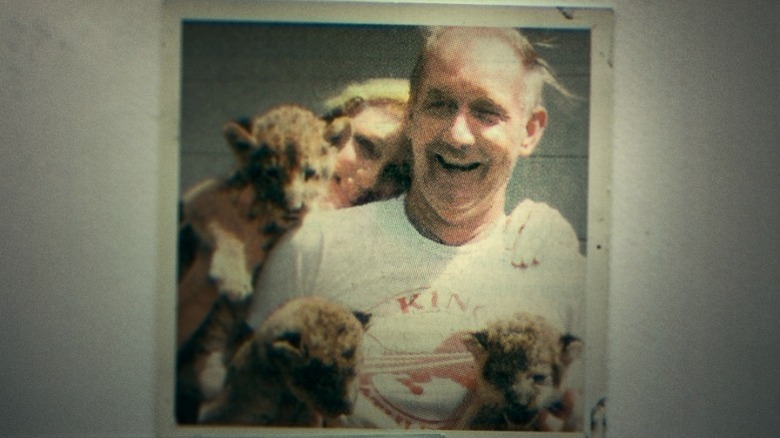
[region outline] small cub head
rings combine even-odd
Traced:
[[[357,393],[357,368],[362,360],[362,343],[364,330],[369,318],[366,314],[356,313],[325,299],[317,297],[307,297],[292,300],[276,310],[262,326],[259,335],[265,344],[269,359],[281,370],[288,387],[297,397],[326,417],[334,417],[352,412]]]
[[[338,146],[330,143],[326,123],[308,109],[298,105],[280,105],[249,119],[228,123],[223,131],[228,144],[238,158],[239,169],[234,179],[244,183],[251,182],[255,187],[258,200],[274,202],[292,211],[312,206],[327,193],[327,188],[331,179]]]
[[[531,428],[541,410],[554,411],[561,408],[562,396],[561,382],[569,365],[580,356],[583,344],[578,338],[560,332],[547,323],[542,317],[520,313],[513,318],[493,323],[484,330],[468,334],[464,342],[474,356],[479,372],[477,391],[482,391],[485,399],[490,400],[496,405],[492,421],[505,423],[489,425],[497,428],[518,429]]]

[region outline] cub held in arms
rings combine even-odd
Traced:
[[[547,431],[575,430],[579,427],[575,417],[579,415],[571,410],[573,394],[567,393],[562,384],[568,367],[579,357],[583,349],[583,342],[572,335],[561,333],[540,316],[518,313],[512,318],[495,322],[483,330],[468,334],[464,339],[464,343],[474,356],[478,372],[475,388],[456,429],[493,430]]]
[[[264,261],[269,250],[284,233],[298,225],[307,211],[319,208],[329,208],[327,194],[340,141],[346,141],[345,134],[338,135],[332,132],[327,124],[307,108],[291,104],[274,107],[245,121],[228,123],[224,128],[224,136],[237,158],[238,169],[229,178],[205,180],[186,192],[182,199],[179,254],[178,323],[177,345],[181,345],[203,320],[218,295],[225,295],[235,302],[243,301],[252,293],[254,274]]]
[[[223,133],[238,162],[236,171],[228,178],[206,180],[187,192],[183,198],[179,242],[179,275],[177,309],[177,350],[176,416],[179,423],[193,423],[197,421],[198,405],[212,398],[221,390],[226,366],[238,346],[250,331],[243,321],[253,289],[254,276],[279,238],[299,225],[305,214],[312,209],[329,208],[326,197],[339,142],[343,142],[348,132],[335,132],[322,120],[309,110],[299,105],[280,105],[244,121],[227,123]]]
[[[276,426],[322,426],[326,420],[351,413],[357,394],[357,368],[362,360],[362,344],[364,331],[370,316],[349,309],[320,297],[303,297],[289,301],[276,310],[241,347],[230,364],[223,391],[212,401],[202,406],[200,416],[200,423],[271,425]]]

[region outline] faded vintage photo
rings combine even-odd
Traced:
[[[600,107],[604,80],[594,75],[594,39],[592,26],[533,26],[519,18],[515,24],[493,25],[312,21],[251,16],[241,18],[177,16],[179,61],[173,64],[178,105],[171,105],[177,140],[176,216],[174,282],[166,293],[171,331],[165,334],[161,412],[168,433],[187,426],[206,431],[226,426],[292,428],[483,430],[604,433],[606,274],[606,143],[594,151],[594,129],[603,129],[610,112]]]

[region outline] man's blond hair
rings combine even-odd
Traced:
[[[542,94],[545,83],[566,96],[571,96],[570,92],[557,80],[551,67],[542,59],[538,55],[532,43],[518,30],[514,28],[492,27],[428,27],[427,35],[410,78],[410,102],[414,102],[417,96],[428,57],[430,53],[437,45],[446,32],[460,32],[470,36],[492,36],[504,41],[514,50],[524,69],[523,79],[525,86],[525,96],[522,97],[524,110],[530,111],[543,105]]]

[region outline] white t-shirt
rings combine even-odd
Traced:
[[[463,333],[480,329],[493,320],[522,311],[542,315],[561,330],[575,334],[582,333],[582,305],[585,288],[585,265],[574,230],[559,213],[545,204],[525,201],[518,207],[528,214],[526,223],[520,224],[527,236],[522,242],[537,246],[538,260],[524,268],[513,265],[512,258],[518,230],[516,222],[508,230],[506,217],[495,223],[486,237],[476,242],[457,247],[438,244],[420,235],[407,220],[401,197],[358,207],[309,215],[301,228],[278,245],[270,255],[259,278],[249,322],[256,327],[279,305],[290,298],[305,295],[320,295],[372,315],[364,343],[365,362],[359,371],[360,391],[357,406],[347,425],[386,428],[450,428],[461,412],[462,403],[475,378],[473,358],[459,340]],[[545,243],[533,238],[534,229],[545,235]]]

